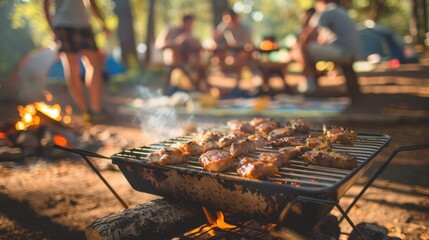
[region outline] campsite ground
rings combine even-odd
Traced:
[[[34,157],[30,158],[0,161],[0,239],[84,239],[84,228],[96,219],[121,211],[122,207],[82,159],[69,155],[58,158]],[[327,118],[316,118],[310,119],[313,126],[319,126],[323,123],[328,122],[351,128],[358,132],[367,132],[389,134],[392,138],[391,144],[377,156],[373,166],[341,200],[340,205],[347,206],[365,182],[386,159],[395,148],[406,145],[429,143],[429,121],[428,70],[428,62],[423,61],[417,69],[399,69],[395,71],[376,74],[372,76],[362,76],[360,80],[366,93],[360,100],[346,109],[343,113]],[[399,154],[352,210],[350,216],[355,223],[372,222],[387,228],[389,235],[405,239],[429,239],[429,157],[429,149]],[[74,126],[91,135],[100,143],[94,150],[101,154],[109,156],[124,149],[141,146],[159,140],[165,132],[151,132],[147,130],[148,118],[131,112],[121,111],[121,107],[139,97],[136,87],[131,85],[124,85],[114,91],[109,91],[107,101],[109,108],[116,112],[113,118],[100,124],[86,125],[81,123],[78,114]],[[110,184],[130,206],[144,203],[159,197],[152,195],[134,191],[120,172],[104,160],[94,160]],[[190,121],[185,125],[189,130],[218,124],[234,117],[186,117],[180,116],[176,119],[180,123]],[[64,85],[52,85],[48,86],[60,104],[71,103]],[[2,118],[16,118],[16,103],[1,103]],[[333,84],[321,95],[343,88]],[[341,226],[343,232],[351,232],[350,228],[345,221]],[[293,85],[297,81],[292,75],[289,82]]]

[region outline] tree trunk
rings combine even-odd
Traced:
[[[154,14],[155,0],[150,0],[149,3],[149,10],[147,26],[147,38],[146,43],[147,47],[145,57],[145,65],[149,65],[151,63],[152,55],[152,50],[154,46],[155,37],[154,32],[154,23],[155,25],[154,18]]]
[[[133,25],[133,20],[131,12],[129,0],[115,0],[116,6],[114,10],[116,15],[118,16],[119,22],[117,29],[119,41],[120,42],[122,63],[128,65],[132,61],[136,61],[137,59],[136,47],[135,36]]]
[[[424,33],[424,37],[425,39],[429,38],[429,36],[427,36],[425,35],[429,33],[428,18],[428,9],[427,0],[423,0],[423,7],[422,5],[423,13],[423,17]]]

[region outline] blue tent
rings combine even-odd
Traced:
[[[363,27],[358,30],[361,43],[360,49],[361,49],[359,58],[363,59],[367,59],[368,56],[372,54],[378,54],[381,58],[385,60],[398,59],[402,63],[418,63],[418,57],[414,50],[409,46],[407,46],[398,33],[397,33],[390,29],[377,24],[373,25],[375,26],[369,27]]]
[[[103,72],[104,78],[109,78],[115,75],[125,73],[126,71],[126,67],[121,64],[115,61],[111,55],[107,55],[106,58],[104,65],[104,70]],[[64,72],[62,64],[60,60],[58,59],[52,65],[48,74],[48,77],[52,79],[64,79]],[[81,70],[83,76],[84,74],[84,68],[82,62],[80,64],[81,66]]]

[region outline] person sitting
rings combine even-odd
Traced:
[[[254,48],[252,41],[252,32],[250,27],[243,23],[237,13],[230,9],[230,10],[225,11],[222,17],[222,20],[216,28],[213,38],[216,46],[215,49],[215,55],[219,57],[219,61],[223,63],[226,61],[227,64],[232,64],[234,60],[238,62],[246,61],[251,59],[251,53]],[[233,55],[233,59],[230,60],[226,59],[227,52],[229,52]]]
[[[223,73],[231,73],[238,77],[231,93],[231,97],[238,96],[242,96],[243,92],[239,88],[239,80],[241,77],[249,75],[249,68],[242,68],[253,60],[252,53],[254,49],[254,45],[252,43],[252,32],[250,27],[246,24],[242,22],[238,14],[231,9],[229,9],[223,13],[222,20],[218,25],[215,30],[213,37],[214,46],[213,53],[211,60],[211,63],[215,65],[219,64],[220,67]]]
[[[337,0],[316,0],[315,7],[316,13],[307,24],[317,32],[317,40],[311,40],[312,34],[308,34],[307,38],[309,41],[305,39],[301,39],[301,41],[308,41],[300,45],[301,48],[302,60],[304,64],[304,74],[306,77],[306,81],[299,83],[297,90],[303,93],[310,93],[316,91],[316,80],[318,73],[315,67],[315,63],[319,61],[331,61],[340,64],[352,64],[359,51],[359,37],[354,23],[344,8],[338,5]]]
[[[170,80],[171,74],[175,69],[180,68],[188,77],[192,82],[195,89],[200,89],[200,81],[206,78],[203,70],[200,65],[200,52],[202,49],[201,41],[191,33],[194,20],[194,15],[187,14],[182,17],[182,21],[180,26],[170,27],[159,35],[156,40],[155,45],[157,48],[163,51],[163,55],[164,61],[170,68],[168,75],[168,79],[164,87],[164,91],[166,94],[170,86]],[[192,72],[197,71],[197,77],[192,77]]]

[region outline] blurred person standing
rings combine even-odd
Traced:
[[[298,91],[305,93],[310,93],[316,91],[316,79],[318,74],[315,68],[315,63],[319,61],[331,61],[338,64],[352,64],[359,52],[359,39],[355,24],[348,14],[346,9],[338,5],[338,0],[316,0],[315,5],[316,13],[309,22],[309,26],[317,30],[317,37],[316,41],[310,41],[306,44],[301,45],[302,49],[301,51],[303,60],[305,65],[305,71],[306,81],[302,82],[298,85]]]
[[[66,81],[70,94],[83,115],[83,120],[90,123],[95,116],[100,116],[105,114],[102,104],[102,74],[103,62],[101,52],[98,50],[90,23],[89,16],[86,8],[90,6],[98,20],[106,36],[109,37],[110,33],[107,27],[99,9],[94,0],[44,0],[44,9],[46,18],[55,35],[55,39],[59,47],[58,49]],[[85,85],[89,95],[90,104],[87,105],[84,84],[81,79],[80,58],[85,68]],[[55,4],[55,10],[53,15],[51,6]]]

